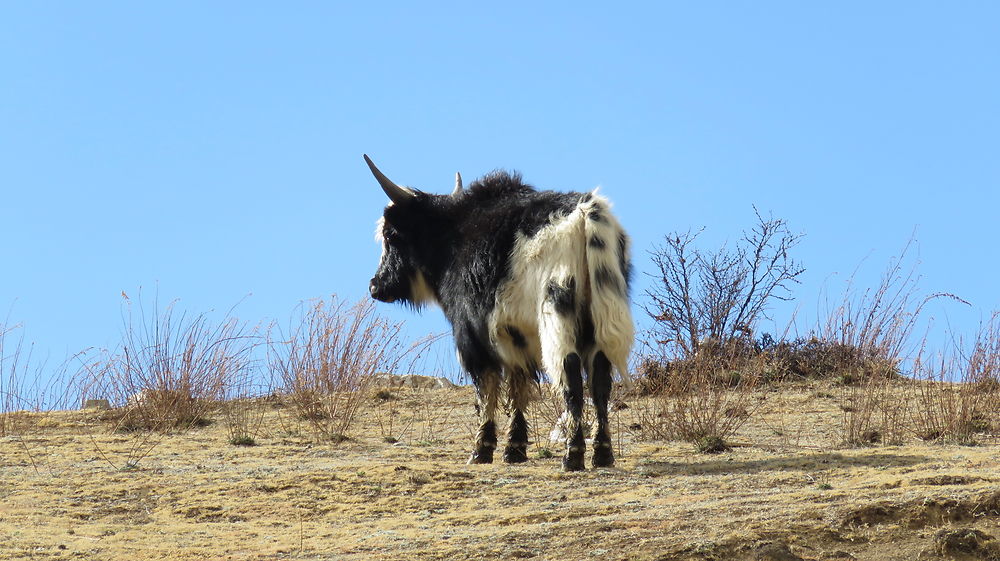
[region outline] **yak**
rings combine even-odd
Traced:
[[[584,371],[596,413],[592,466],[611,467],[615,462],[607,413],[613,384],[613,369],[628,383],[627,362],[635,334],[629,304],[630,240],[612,212],[610,202],[595,191],[586,193],[535,190],[517,172],[493,171],[463,189],[460,173],[451,194],[437,195],[393,183],[365,154],[364,159],[390,201],[378,223],[377,238],[382,242],[382,256],[369,288],[371,296],[378,301],[404,303],[416,308],[429,304],[439,305],[450,323],[460,365],[474,383],[480,425],[469,464],[491,463],[497,446],[497,409],[506,404],[511,417],[503,460],[508,463],[526,462],[529,439],[525,411],[543,370],[562,393],[568,415],[566,449],[562,464],[564,471],[584,470],[586,443],[582,420],[585,397]],[[507,389],[507,403],[501,403],[501,389]]]

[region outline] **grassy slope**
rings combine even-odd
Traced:
[[[544,459],[539,443],[531,449],[533,459],[525,465],[465,466],[473,427],[470,389],[427,391],[393,390],[402,399],[373,405],[355,427],[353,439],[335,446],[314,443],[305,427],[280,408],[268,408],[260,446],[246,448],[230,446],[224,422],[161,439],[136,470],[120,471],[137,436],[109,433],[91,412],[57,412],[34,418],[24,436],[0,438],[0,559],[497,559],[830,559],[909,560],[923,558],[990,559],[997,539],[977,547],[973,540],[944,540],[938,532],[973,528],[1000,539],[1000,456],[995,440],[979,447],[919,443],[864,449],[835,448],[841,414],[839,392],[827,386],[798,386],[767,394],[762,406],[736,438],[733,451],[713,456],[698,454],[685,442],[641,443],[624,434],[617,468],[570,474],[560,472],[558,456]],[[393,430],[400,442],[392,445],[382,439],[390,405],[397,410]],[[626,428],[641,404],[632,402],[614,423]]]

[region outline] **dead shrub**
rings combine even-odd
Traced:
[[[629,428],[639,440],[682,440],[695,443],[699,450],[718,451],[725,449],[725,442],[749,420],[761,403],[754,399],[766,361],[762,357],[726,358],[703,354],[687,360],[673,362],[667,375],[658,379],[658,385],[653,385],[650,379],[645,379],[647,396],[643,399],[634,400],[631,405],[633,420]],[[648,360],[644,361],[649,369],[660,363]]]
[[[209,413],[217,407],[232,379],[244,376],[253,369],[252,351],[261,340],[246,325],[228,315],[216,324],[205,314],[191,316],[175,310],[175,301],[161,310],[155,299],[151,311],[147,312],[140,299],[136,307],[124,293],[122,341],[114,351],[103,351],[85,361],[81,370],[81,397],[107,399],[112,407],[100,416],[115,431],[129,436],[126,447],[114,450],[91,435],[91,439],[101,456],[116,469],[127,470],[137,469],[139,462],[153,451],[166,433],[185,430],[210,423]],[[123,461],[115,461],[117,456],[124,456]]]
[[[752,341],[759,320],[766,317],[771,300],[791,300],[789,284],[796,283],[805,269],[789,256],[789,251],[797,245],[802,236],[790,232],[784,220],[763,216],[754,208],[757,222],[732,249],[724,246],[715,252],[700,251],[692,246],[700,233],[672,233],[664,237],[664,244],[650,252],[656,269],[653,287],[646,292],[649,301],[644,310],[654,322],[647,345],[654,350],[669,346],[674,357],[689,358],[695,355],[706,342],[725,347]],[[731,347],[724,352],[733,355]]]
[[[867,374],[841,386],[842,414],[841,428],[842,442],[848,446],[862,447],[883,444],[900,444],[907,434],[906,410],[907,401],[901,392],[902,382],[893,368],[887,366],[883,371],[868,371]]]
[[[349,306],[335,296],[328,302],[320,300],[302,304],[286,337],[280,333],[268,343],[268,362],[296,415],[308,423],[314,435],[321,440],[339,442],[345,439],[360,408],[367,402],[375,374],[379,372],[393,372],[404,358],[416,355],[435,337],[422,340],[405,348],[400,337],[402,323],[393,323],[377,314],[372,300],[362,300]]]
[[[234,377],[245,375],[252,367],[251,354],[259,338],[249,332],[246,325],[229,316],[214,324],[204,313],[191,317],[184,313],[177,314],[174,302],[161,311],[155,301],[149,316],[141,302],[134,310],[131,300],[123,293],[125,310],[122,342],[115,352],[106,352],[100,359],[84,367],[87,373],[83,395],[108,399],[114,408],[105,415],[116,431],[165,431],[182,430],[208,423],[208,414],[224,396],[227,386]]]
[[[270,388],[255,389],[251,384],[236,384],[228,391],[225,401],[220,405],[226,424],[230,444],[241,446],[252,446],[257,444],[263,428],[265,414],[273,405],[270,395]]]
[[[638,418],[631,425],[641,439],[681,439],[693,442],[727,438],[745,423],[756,407],[751,398],[754,389],[766,378],[782,376],[782,372],[754,339],[759,320],[766,318],[772,300],[791,300],[790,285],[796,283],[805,269],[788,255],[803,236],[791,233],[784,220],[764,216],[754,207],[757,222],[732,248],[724,246],[712,253],[693,247],[700,232],[670,233],[651,254],[656,270],[653,287],[646,292],[649,301],[644,310],[654,322],[645,342],[647,355],[639,364],[639,392],[651,398],[641,402],[633,414]]]
[[[871,376],[894,376],[898,374],[896,364],[883,358],[870,356],[861,349],[851,344],[823,339],[816,336],[810,336],[761,346],[761,352],[769,356],[776,380],[791,377],[810,379],[833,379],[844,384],[855,384]]]

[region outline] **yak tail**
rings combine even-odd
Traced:
[[[628,360],[634,338],[634,327],[631,315],[629,299],[629,285],[631,269],[630,256],[630,241],[617,219],[612,215],[610,202],[595,191],[584,197],[580,205],[586,217],[584,226],[587,270],[589,278],[590,312],[594,327],[596,351],[603,351],[620,376],[622,383],[629,387],[633,384],[628,371]]]

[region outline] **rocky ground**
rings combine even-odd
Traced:
[[[466,559],[831,560],[1000,559],[1000,448],[996,438],[983,434],[978,447],[908,441],[903,446],[839,447],[845,394],[826,384],[801,384],[755,396],[756,407],[726,453],[708,455],[681,441],[640,441],[636,427],[644,410],[640,399],[626,399],[614,419],[619,458],[616,468],[562,473],[558,447],[546,441],[553,413],[540,405],[528,419],[539,426],[527,465],[465,465],[474,428],[471,388],[393,388],[372,396],[344,443],[319,443],[304,422],[278,403],[261,401],[263,422],[253,447],[230,445],[225,416],[219,411],[210,425],[167,436],[110,432],[99,411],[52,412],[19,419],[19,434],[0,438],[0,559],[200,560],[205,559]]]

